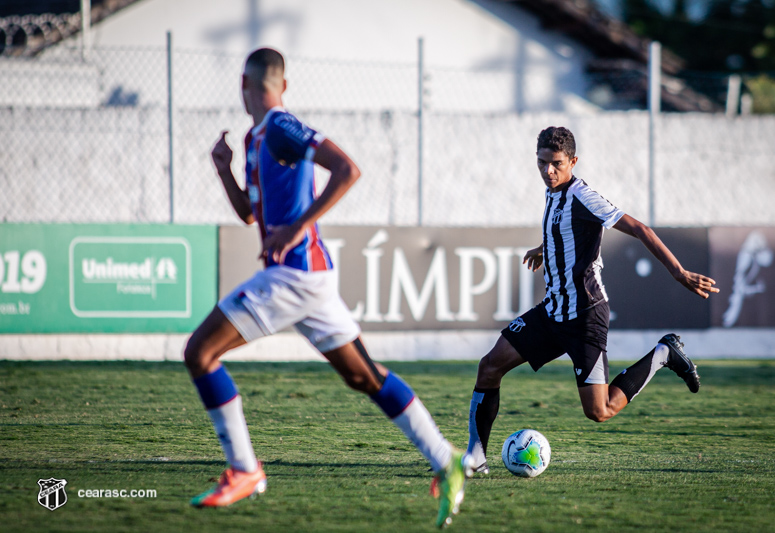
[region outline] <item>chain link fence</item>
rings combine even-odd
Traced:
[[[427,67],[421,71],[416,64],[384,64],[287,58],[286,106],[344,148],[358,162],[364,177],[324,219],[327,224],[470,226],[537,226],[543,209],[543,187],[535,167],[535,138],[548,125],[566,125],[576,134],[580,158],[577,174],[634,217],[648,221],[648,116],[633,103],[627,110],[602,112],[572,95],[553,93],[533,78],[518,79],[512,71],[476,71]],[[223,129],[234,151],[233,170],[240,181],[244,163],[243,136],[251,125],[239,99],[243,55],[158,48],[95,48],[84,56],[81,50],[58,46],[31,58],[0,57],[0,219],[4,222],[81,222],[237,224],[210,161],[210,150]],[[665,113],[658,118],[655,147],[655,212],[658,225],[775,224],[769,201],[775,194],[775,174],[768,157],[775,132],[775,117]],[[519,92],[547,91],[547,99],[575,98],[574,113],[528,113],[519,108]],[[593,92],[599,79],[592,75],[579,93]]]

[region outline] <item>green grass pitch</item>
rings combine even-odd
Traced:
[[[206,414],[181,363],[0,363],[0,527],[4,531],[203,531],[300,532],[432,531],[438,504],[427,494],[431,476],[422,457],[368,399],[348,389],[327,365],[314,363],[280,364],[227,364],[241,391],[254,446],[269,475],[268,491],[257,500],[246,500],[224,509],[193,509],[188,499],[211,486],[224,467],[223,455]],[[581,410],[570,365],[556,361],[537,374],[521,367],[503,379],[500,414],[493,430],[489,455],[491,474],[470,480],[461,513],[454,520],[450,531],[694,531],[774,531],[775,514],[775,361],[701,361],[702,390],[694,396],[670,370],[660,371],[649,386],[620,415],[602,425],[586,420]],[[476,363],[389,363],[417,391],[447,437],[460,448],[467,443],[467,416]],[[545,473],[534,479],[515,478],[500,462],[500,446],[508,434],[523,427],[540,430],[552,444],[552,461]],[[38,478],[66,478],[68,503],[52,512],[37,504]],[[78,490],[157,490],[157,498],[78,498]],[[612,374],[626,365],[614,361]]]

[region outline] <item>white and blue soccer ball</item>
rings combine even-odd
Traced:
[[[505,440],[502,450],[502,460],[507,469],[515,475],[522,477],[535,477],[542,473],[549,464],[551,456],[551,450],[548,440],[538,431],[531,429],[523,429],[512,434]]]

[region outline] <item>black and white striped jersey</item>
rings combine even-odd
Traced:
[[[544,276],[546,284],[546,296],[543,302],[548,315],[558,322],[575,319],[579,313],[608,299],[601,277],[603,265],[600,253],[603,229],[609,229],[625,214],[574,175],[562,191],[553,193],[546,189],[546,203],[542,226],[543,234]]]

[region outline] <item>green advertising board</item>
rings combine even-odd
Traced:
[[[80,225],[0,224],[0,333],[182,333],[192,331],[217,302],[217,228],[212,226],[152,225]]]

